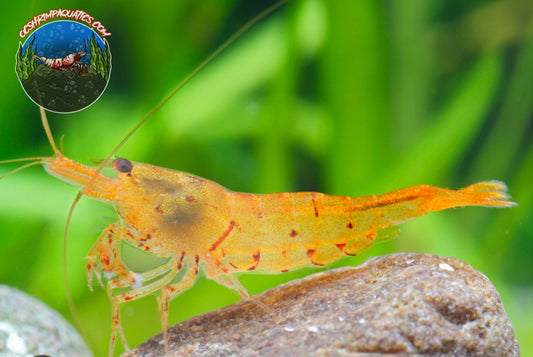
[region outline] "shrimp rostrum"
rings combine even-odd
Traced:
[[[69,183],[80,186],[84,195],[111,203],[120,217],[118,222],[108,226],[100,236],[88,255],[87,272],[89,285],[94,274],[100,283],[104,283],[99,268],[107,277],[116,276],[106,282],[113,313],[111,351],[118,333],[126,347],[120,321],[119,304],[160,291],[158,301],[161,324],[167,341],[168,317],[168,302],[193,284],[200,270],[209,278],[235,291],[243,298],[252,297],[233,274],[238,272],[257,271],[272,273],[285,272],[308,264],[323,266],[345,255],[356,255],[384,237],[380,233],[391,227],[433,211],[462,206],[510,207],[516,204],[509,201],[505,184],[497,181],[480,182],[459,190],[452,190],[426,185],[420,185],[380,195],[354,198],[307,192],[265,194],[261,195],[233,192],[216,183],[190,174],[118,158],[111,163],[118,177],[108,177],[93,168],[67,158],[58,151],[54,157],[42,159],[42,163],[49,173]],[[120,252],[120,241],[125,241],[155,255],[168,258],[168,262],[150,271],[137,273],[129,269],[123,261]],[[171,282],[177,273],[186,270],[181,281]],[[130,291],[114,294],[115,288],[132,287]]]

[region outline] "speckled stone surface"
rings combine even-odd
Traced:
[[[403,253],[372,258],[360,266],[337,269],[317,274],[280,286],[255,296],[274,310],[273,314],[268,313],[250,301],[242,301],[230,306],[195,317],[172,327],[169,331],[171,356],[336,356],[407,355],[482,356],[520,356],[519,347],[511,324],[502,305],[499,294],[488,278],[465,263],[456,259],[430,255]],[[161,333],[123,356],[163,356],[164,352]]]
[[[16,289],[0,284],[0,357],[30,357],[38,355],[46,355],[52,357],[89,357],[93,355],[77,332],[61,315],[40,301]]]

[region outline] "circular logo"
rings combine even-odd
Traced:
[[[101,39],[99,35],[89,27],[74,21],[63,20],[51,22],[37,29],[22,45],[20,42],[16,57],[16,72],[23,88],[32,101],[50,111],[60,113],[69,113],[81,110],[89,106],[97,100],[105,89],[110,78],[111,66],[111,55],[107,41]]]

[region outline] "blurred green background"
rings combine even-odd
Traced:
[[[340,264],[357,265],[370,256],[396,252],[417,252],[451,256],[468,262],[490,278],[499,291],[524,355],[533,355],[533,144],[533,2],[525,0],[467,1],[421,0],[381,1],[295,0],[255,27],[216,60],[154,115],[121,149],[118,156],[188,172],[213,180],[233,190],[260,193],[309,190],[351,196],[378,194],[421,183],[457,188],[482,180],[493,179],[505,181],[519,206],[511,209],[466,208],[431,214],[403,225],[401,239],[376,246],[361,257],[343,259]],[[84,163],[103,158],[150,109],[213,50],[247,21],[274,2],[268,1],[171,0],[142,2],[102,1],[14,1],[4,4],[1,27],[0,160],[52,154],[39,121],[38,108],[25,96],[14,71],[19,29],[35,15],[54,8],[83,9],[102,22],[113,34],[108,38],[113,58],[111,81],[101,99],[84,111],[67,115],[48,115],[57,142],[62,136],[65,154]],[[67,213],[77,190],[47,175],[41,168],[31,168],[0,181],[0,283],[16,287],[46,302],[70,320],[62,277],[62,239]],[[84,198],[74,212],[69,245],[69,281],[89,344],[97,357],[106,355],[110,330],[110,310],[105,291],[98,287],[91,294],[86,285],[84,257],[104,227],[117,218],[109,205]],[[174,300],[170,308],[171,324],[239,300],[234,293],[203,278],[191,289]],[[160,331],[155,298],[149,297],[123,305],[122,314],[129,345],[136,346]],[[244,275],[240,279],[253,294],[316,270],[280,275]],[[147,260],[132,249],[126,251],[133,267],[141,267]],[[0,176],[17,165],[0,165]],[[116,355],[123,349],[119,342]]]

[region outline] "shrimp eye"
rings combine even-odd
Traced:
[[[132,171],[132,164],[129,160],[121,158],[118,158],[114,160],[114,165],[117,170],[122,173],[128,173]]]

